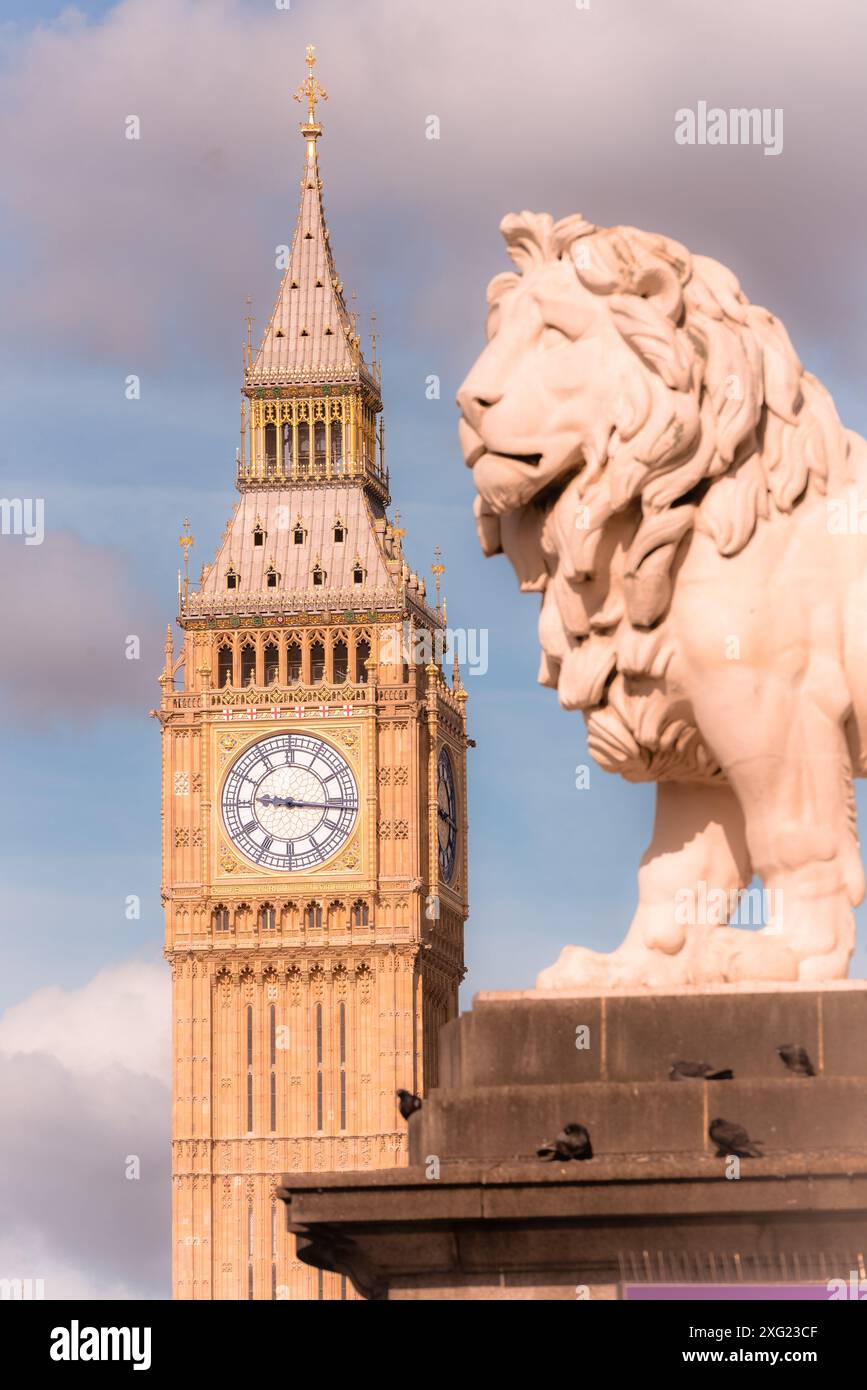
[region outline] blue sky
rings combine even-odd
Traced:
[[[588,761],[582,721],[537,685],[536,599],[520,596],[505,560],[484,561],[474,539],[471,480],[457,446],[454,392],[481,345],[486,281],[507,264],[497,226],[504,213],[526,207],[657,229],[732,266],[750,297],[782,317],[803,359],[829,386],[845,424],[867,433],[863,216],[863,7],[841,0],[824,28],[812,4],[611,0],[582,11],[566,0],[406,3],[402,0],[294,0],[290,10],[239,0],[140,0],[68,7],[24,1],[0,5],[0,138],[6,151],[0,210],[4,296],[0,454],[3,495],[45,497],[47,534],[42,548],[0,539],[4,649],[0,712],[4,714],[0,1010],[47,986],[80,991],[105,966],[161,961],[163,923],[159,900],[159,740],[152,719],[166,622],[174,618],[179,526],[188,514],[196,538],[192,571],[211,559],[232,504],[244,298],[251,295],[258,333],[277,293],[274,248],[291,237],[303,149],[292,92],[304,76],[304,45],[317,43],[320,77],[328,93],[320,155],[334,254],[346,286],[357,289],[362,327],[376,308],[383,361],[387,460],[411,563],[424,574],[441,545],[451,623],[489,629],[489,673],[469,679],[471,900],[464,1007],[476,989],[527,987],[567,941],[612,949],[624,934],[634,904],[637,863],[650,833],[653,794],[592,770],[590,790],[575,790],[574,766]],[[758,148],[681,148],[674,143],[674,110],[699,101],[784,108],[784,153],[769,159]],[[139,113],[144,137],[137,145],[122,139],[123,119]],[[123,661],[125,634],[141,634],[142,661]],[[127,374],[141,375],[141,401],[124,400]],[[126,895],[141,895],[142,920],[125,920]],[[425,119],[440,116],[441,139],[425,140]],[[438,402],[424,395],[431,372],[443,382]],[[865,974],[862,943],[852,973]]]

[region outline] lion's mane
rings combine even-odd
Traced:
[[[579,694],[570,702],[587,716],[591,749],[602,765],[637,780],[673,776],[718,777],[719,770],[690,721],[675,719],[666,707],[663,679],[670,656],[662,622],[671,599],[675,557],[691,530],[705,532],[723,556],[734,556],[748,544],[760,519],[792,512],[811,489],[824,494],[832,466],[847,455],[847,440],[828,392],[801,364],[782,323],[766,309],[750,304],[730,269],[665,237],[629,227],[599,228],[577,215],[555,223],[549,215],[526,212],[506,217],[500,227],[519,271],[554,258],[569,259],[582,286],[605,299],[620,336],[645,367],[619,401],[616,419],[604,422],[596,437],[608,439],[600,457],[585,456],[583,469],[568,483],[569,520],[555,500],[544,521],[542,545],[559,586],[565,605],[613,554],[604,536],[630,516],[618,575],[609,577],[610,600],[578,636]],[[491,302],[521,279],[513,271],[495,278],[488,291]],[[649,685],[639,700],[630,695],[622,677],[642,676]],[[576,505],[583,507],[587,525],[577,530],[572,519]]]

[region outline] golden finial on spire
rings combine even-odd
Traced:
[[[400,527],[400,510],[395,511],[395,523],[391,529],[397,543],[398,554],[402,554],[402,539],[405,534],[405,528]]]
[[[253,356],[252,349],[252,326],[254,321],[251,310],[252,308],[252,299],[248,296],[245,300],[247,311],[245,318],[247,331],[246,352],[246,364],[248,368],[252,363]]]
[[[445,567],[441,560],[442,552],[438,544],[434,550],[435,562],[431,567],[431,573],[435,576],[436,598],[436,606],[437,612],[441,612],[441,597],[440,593],[441,585],[441,577],[445,571]]]
[[[316,120],[316,104],[318,100],[327,100],[328,96],[314,75],[313,71],[316,61],[314,45],[307,45],[306,52],[306,60],[308,68],[307,76],[305,80],[294,94],[294,100],[301,101],[306,97],[308,105],[308,118],[306,123],[301,124],[302,133],[313,139],[322,131]]]
[[[179,543],[183,552],[184,579],[183,584],[183,592],[184,604],[187,600],[189,588],[189,578],[188,571],[189,551],[194,543],[194,539],[190,531],[190,524],[188,519],[184,519],[183,526],[183,532],[179,539]],[[179,573],[179,596],[180,594],[180,571]]]

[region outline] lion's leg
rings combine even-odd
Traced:
[[[645,948],[672,956],[685,950],[692,926],[724,924],[739,890],[750,882],[751,872],[742,811],[733,792],[725,785],[707,786],[666,782],[658,784],[654,832],[639,868],[639,907],[627,940],[636,937]]]
[[[740,806],[731,790],[724,785],[706,786],[665,782],[658,785],[654,831],[639,870],[639,904],[628,933],[620,948],[609,956],[577,947],[566,947],[557,963],[538,976],[538,988],[564,988],[577,986],[614,987],[631,984],[660,985],[730,978],[718,958],[708,959],[707,938],[742,938],[745,933],[727,931],[716,924],[727,921],[728,908],[752,876]]]
[[[761,937],[775,938],[796,956],[800,980],[844,978],[854,946],[854,923],[851,908],[863,896],[864,882],[855,828],[855,810],[848,750],[842,724],[820,708],[801,682],[755,684],[750,716],[734,721],[723,708],[697,710],[699,719],[745,812],[747,841],[751,860],[769,895],[771,918]]]

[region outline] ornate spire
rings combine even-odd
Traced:
[[[323,129],[316,119],[316,103],[328,97],[313,73],[314,47],[307,47],[308,76],[294,95],[294,100],[307,100],[307,119],[299,125],[306,144],[298,218],[278,297],[257,353],[244,375],[247,388],[305,384],[358,384],[363,380],[378,392],[376,374],[365,364],[332,255],[323,202],[316,143]]]

